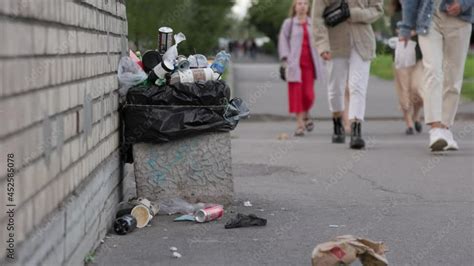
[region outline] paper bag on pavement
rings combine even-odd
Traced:
[[[312,256],[312,266],[328,266],[349,265],[359,258],[361,262],[364,266],[386,266],[388,263],[385,257],[386,247],[382,242],[376,242],[366,239],[355,237],[350,235],[336,237],[334,240],[317,245],[313,251]]]

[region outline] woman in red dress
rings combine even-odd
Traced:
[[[297,128],[295,132],[295,136],[304,136],[305,130],[312,131],[315,126],[309,115],[310,110],[313,105],[315,97],[314,90],[314,81],[317,76],[316,72],[321,68],[318,67],[320,63],[318,54],[311,41],[311,21],[309,17],[310,4],[308,0],[294,0],[290,13],[290,18],[287,18],[282,25],[279,37],[279,55],[281,62],[287,66],[286,79],[288,83],[289,107],[289,113],[296,113],[297,124]]]

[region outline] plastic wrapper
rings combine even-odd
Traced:
[[[179,213],[182,214],[192,214],[196,211],[206,206],[206,204],[202,203],[192,204],[181,198],[176,197],[178,198],[168,198],[160,200],[160,204],[159,205],[160,207],[159,214],[164,214],[171,215]]]
[[[174,35],[175,44],[169,48],[163,56],[163,61],[175,62],[178,56],[178,52],[177,48],[178,44],[185,40],[186,40],[186,38],[184,34],[180,32],[179,34]]]
[[[118,70],[118,77],[121,87],[119,91],[121,95],[125,95],[131,87],[135,86],[143,82],[147,79],[147,74],[142,70],[140,66],[129,57],[122,57],[119,63]]]

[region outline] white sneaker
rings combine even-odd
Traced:
[[[445,133],[444,131],[447,141],[447,145],[444,149],[444,150],[449,151],[455,151],[459,150],[459,147],[457,143],[454,139],[452,132],[448,129],[444,129]]]
[[[429,146],[432,152],[441,151],[443,151],[448,145],[448,141],[446,135],[445,130],[440,128],[432,128],[430,131],[430,144]]]

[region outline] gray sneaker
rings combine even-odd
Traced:
[[[429,146],[432,152],[444,151],[445,149],[448,145],[448,141],[444,129],[440,128],[432,128],[430,131],[430,144]]]

